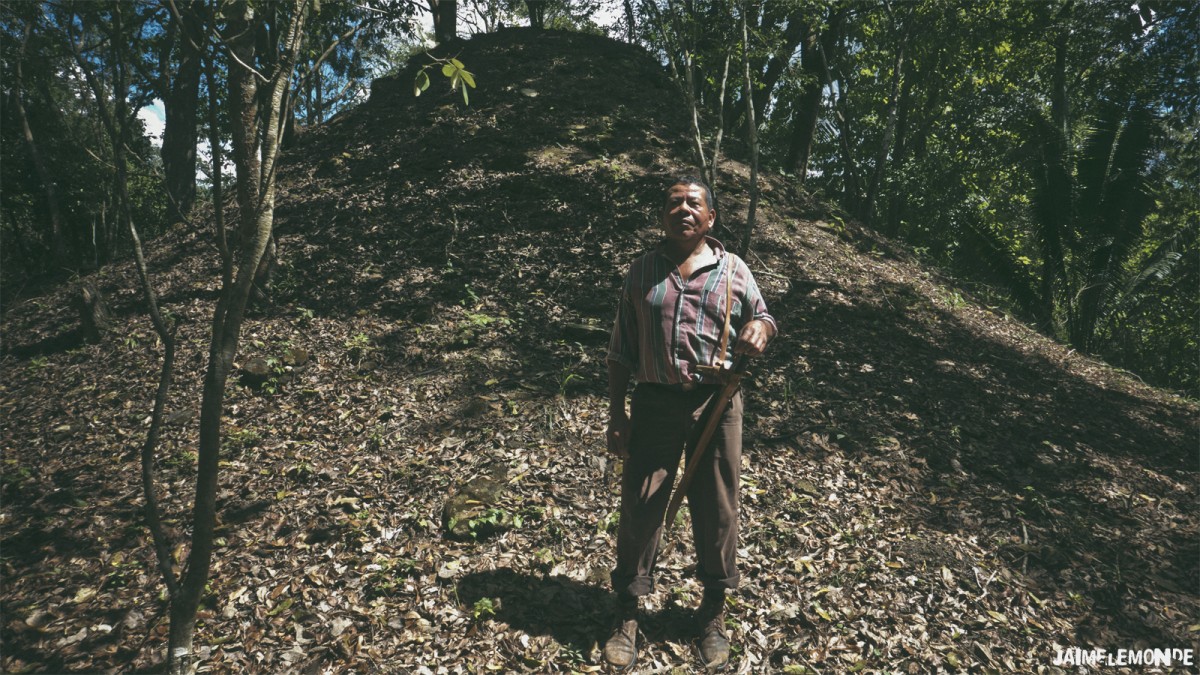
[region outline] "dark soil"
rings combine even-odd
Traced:
[[[666,178],[688,164],[685,104],[652,58],[630,46],[591,36],[511,30],[469,41],[455,51],[479,82],[468,108],[439,75],[421,98],[411,96],[416,65],[375,85],[370,101],[299,139],[283,166],[276,231],[282,260],[270,297],[246,322],[239,362],[264,357],[275,375],[259,388],[230,382],[220,494],[220,545],[197,639],[206,667],[219,672],[594,672],[608,619],[618,471],[604,453],[606,334],[623,269],[656,238],[654,212]],[[905,249],[833,216],[782,178],[766,178],[751,264],[783,331],[749,382],[741,541],[744,581],[729,617],[737,672],[1049,672],[1060,648],[1196,648],[1200,636],[1197,407],[1054,342],[921,265]],[[115,329],[101,345],[78,346],[66,286],[6,307],[0,385],[1,668],[10,673],[152,668],[165,650],[165,604],[142,517],[138,462],[161,358],[130,265],[117,265],[94,277],[110,301]],[[195,467],[196,416],[217,276],[217,255],[208,227],[174,231],[150,244],[152,270],[166,309],[181,319],[179,369],[159,464],[168,523],[177,537],[187,533]],[[689,613],[699,598],[685,525],[668,537],[644,632],[644,672],[690,672],[698,668]],[[479,520],[480,537],[443,537],[442,506],[459,487],[481,476],[502,477],[507,489]],[[731,161],[720,179],[724,222],[739,223],[746,206],[747,171]],[[287,349],[306,349],[308,362],[288,365]]]

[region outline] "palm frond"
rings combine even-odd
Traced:
[[[966,236],[967,249],[966,253],[971,256],[973,261],[983,266],[984,270],[993,282],[1003,287],[1026,315],[1045,321],[1045,308],[1038,293],[1035,275],[1019,263],[1009,244],[1001,239],[998,234],[983,224],[971,219],[965,219],[966,227],[961,230]]]
[[[1065,241],[1071,229],[1074,185],[1068,168],[1066,140],[1044,109],[1031,111],[1029,136],[1030,152],[1033,157],[1032,168],[1033,189],[1031,196],[1033,210],[1032,229],[1038,243],[1043,264],[1041,275],[1042,305],[1053,308],[1066,273]]]
[[[1144,222],[1153,207],[1150,163],[1156,125],[1153,111],[1147,103],[1135,99],[1127,104],[1113,103],[1106,107],[1095,136],[1089,139],[1081,156],[1078,171],[1081,195],[1077,226],[1081,235],[1079,255],[1083,262],[1082,279],[1076,305],[1074,340],[1079,348],[1090,349],[1097,322],[1120,289],[1123,271],[1144,231]]]
[[[1101,318],[1105,318],[1112,313],[1126,307],[1135,302],[1145,287],[1154,282],[1161,281],[1168,277],[1183,258],[1182,251],[1192,245],[1200,236],[1200,221],[1191,221],[1173,235],[1160,244],[1139,268],[1127,278],[1108,303]]]

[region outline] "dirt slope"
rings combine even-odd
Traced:
[[[605,342],[622,268],[656,238],[653,212],[665,177],[687,164],[684,105],[652,59],[629,46],[590,36],[509,31],[467,42],[458,54],[480,83],[468,108],[438,80],[420,99],[410,95],[414,68],[376,83],[370,102],[298,140],[283,170],[277,229],[282,259],[271,302],[248,320],[239,362],[268,357],[276,371],[264,392],[231,383],[221,494],[221,546],[197,644],[209,646],[207,665],[220,672],[593,672],[609,609],[606,579],[612,560],[618,472],[603,456]],[[901,248],[835,218],[779,180],[769,179],[752,263],[784,334],[757,365],[749,389],[741,557],[745,581],[730,615],[738,672],[1050,672],[1058,648],[1195,648],[1200,633],[1197,408],[1048,340],[921,266]],[[159,357],[128,266],[101,275],[119,326],[103,346],[74,346],[65,288],[5,307],[0,382],[1,669],[44,672],[147,668],[161,655],[167,629],[140,508],[136,453],[145,431]],[[195,416],[216,276],[216,252],[205,231],[182,228],[152,244],[152,261],[166,308],[186,322],[161,468],[173,528],[184,531],[195,457]],[[686,538],[675,533],[660,558],[661,580],[645,625],[644,672],[693,672],[689,610],[699,599]],[[504,496],[468,523],[480,536],[456,541],[442,536],[442,505],[465,481],[502,477]],[[745,170],[729,163],[720,204],[731,223],[745,211]],[[292,367],[282,360],[288,348],[306,350],[310,360]]]

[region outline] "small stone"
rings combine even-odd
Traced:
[[[241,366],[244,373],[258,377],[266,377],[270,371],[270,367],[266,359],[262,357],[254,357]]]
[[[191,420],[195,413],[194,409],[189,408],[172,412],[165,417],[163,422],[164,426],[177,426],[182,425]]]
[[[609,339],[610,332],[609,328],[595,323],[577,322],[568,322],[563,325],[563,333],[564,337],[570,340],[582,342],[587,342],[591,341],[600,342],[605,342]]]
[[[492,468],[491,476],[480,476],[464,484],[447,501],[443,509],[443,525],[446,535],[457,538],[480,538],[490,536],[510,529],[513,524],[512,513],[507,509],[494,509],[504,493],[507,470],[502,464]]]
[[[344,618],[337,618],[332,621],[330,633],[332,637],[338,637],[354,624],[350,619]]]
[[[290,347],[283,352],[282,359],[285,364],[290,366],[297,367],[305,364],[309,361],[310,356],[307,350],[299,347]]]
[[[438,570],[437,573],[438,578],[445,580],[453,578],[458,572],[460,568],[460,562],[457,560],[451,560],[442,565]]]
[[[50,623],[54,618],[54,616],[48,612],[43,610],[35,610],[25,621],[26,625],[32,628],[40,630]]]
[[[243,385],[253,388],[258,388],[265,384],[269,378],[271,373],[271,368],[267,360],[262,357],[254,357],[243,364],[240,370],[240,380]]]

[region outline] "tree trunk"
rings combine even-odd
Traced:
[[[527,0],[525,2],[529,16],[530,24],[531,28],[538,30],[544,30],[544,23],[546,4],[546,0]]]
[[[99,343],[110,328],[110,317],[101,293],[98,288],[92,281],[80,282],[76,299],[76,306],[80,319],[82,332],[85,340],[92,343]]]
[[[912,20],[906,22],[904,33],[900,38],[894,58],[892,80],[888,103],[885,113],[885,126],[875,159],[870,182],[866,194],[864,207],[865,219],[872,226],[876,225],[876,218],[878,211],[877,204],[888,159],[891,154],[900,100],[900,91],[904,68],[905,52]]]
[[[172,599],[168,659],[171,673],[191,672],[196,615],[210,571],[216,515],[216,499],[225,387],[238,349],[241,328],[254,280],[271,241],[275,192],[275,170],[287,108],[285,100],[301,42],[308,0],[293,0],[284,35],[280,36],[281,51],[264,96],[259,97],[254,77],[243,64],[253,64],[254,43],[246,44],[249,26],[254,17],[248,2],[244,0],[233,5],[229,25],[231,59],[229,65],[231,85],[230,105],[235,127],[252,124],[256,117],[263,120],[261,165],[256,151],[259,136],[244,128],[234,133],[234,152],[237,175],[241,242],[236,273],[231,279],[226,266],[225,281],[212,319],[212,336],[201,402],[197,478],[192,528],[192,543],[185,575],[178,596]],[[262,110],[255,107],[261,100]]]
[[[457,34],[457,0],[426,0],[432,15],[435,37],[435,41],[439,44],[444,44],[455,39]]]
[[[843,90],[835,96],[833,108],[838,125],[839,135],[839,143],[842,151],[841,156],[843,167],[843,202],[850,211],[856,214],[860,212],[862,193],[858,172],[857,163],[854,158],[854,149],[856,145],[853,139],[853,130],[846,108],[845,100],[847,93]],[[841,79],[840,86],[846,86],[846,80]]]
[[[271,236],[268,241],[267,247],[260,261],[255,274],[251,292],[251,300],[256,307],[270,302],[269,294],[277,264],[277,247],[275,237]]]
[[[440,19],[436,39],[439,44],[444,44],[454,40],[457,36],[457,0],[440,0],[439,5],[439,11]]]
[[[825,35],[821,35],[810,27],[806,26],[801,55],[801,67],[805,83],[797,103],[797,110],[794,111],[793,126],[786,164],[796,177],[798,184],[803,185],[806,179],[812,147],[819,116],[825,82],[824,74],[826,67],[818,40],[829,40],[834,29],[832,23]]]
[[[201,68],[200,43],[203,39],[203,28],[196,0],[180,0],[174,4],[180,12],[171,19],[176,25],[174,29],[179,48],[179,63],[174,76],[168,84],[164,99],[165,123],[161,149],[170,217],[176,220],[186,220],[196,197],[197,132],[197,114]]]
[[[819,40],[816,44],[821,52],[821,61],[825,67],[825,85],[833,89],[833,84],[837,83],[836,91],[833,95],[832,108],[837,125],[839,144],[841,148],[841,159],[843,166],[843,197],[842,202],[849,211],[858,215],[862,195],[861,186],[858,174],[857,163],[854,158],[853,130],[845,102],[850,86],[848,77],[834,77],[834,63],[830,56],[832,49],[827,48],[823,41]],[[841,18],[841,13],[831,20],[831,24],[837,25]],[[837,47],[837,42],[833,42],[832,46]],[[838,35],[839,43],[842,36]]]
[[[152,411],[150,427],[140,453],[143,494],[145,502],[144,513],[154,546],[157,565],[166,586],[169,599],[177,597],[179,589],[173,566],[170,542],[162,520],[157,496],[155,470],[155,453],[158,446],[165,408],[172,381],[176,350],[175,335],[176,324],[168,325],[160,310],[156,294],[147,268],[140,236],[128,206],[128,196],[127,185],[121,185],[121,196],[126,204],[125,214],[134,249],[136,266],[152,323],[163,345],[164,355]]]
[[[95,102],[99,118],[111,145],[112,151],[112,162],[115,168],[112,186],[112,202],[113,216],[111,224],[107,215],[110,204],[106,198],[102,209],[100,247],[100,263],[106,263],[110,257],[116,241],[116,230],[122,219],[122,211],[126,206],[121,197],[121,186],[127,183],[126,151],[132,119],[128,113],[129,102],[128,98],[127,59],[122,21],[122,3],[112,3],[112,18],[106,38],[113,48],[112,54],[102,65],[111,69],[111,84],[108,88],[97,77],[93,64],[83,57],[73,31],[74,17],[65,22],[68,38],[76,64],[82,73]],[[108,102],[108,95],[112,95],[112,108]]]
[[[56,263],[60,265],[65,263],[65,249],[62,228],[62,221],[54,179],[44,161],[34,137],[22,99],[25,90],[23,80],[22,66],[30,33],[30,24],[25,23],[19,54],[14,64],[15,84],[11,94],[15,110],[21,126],[24,141],[43,189],[47,204],[47,212],[49,216],[49,247],[53,254]]]
[[[910,94],[910,78],[905,77],[900,98],[900,106],[896,126],[896,138],[891,163],[893,167],[903,167],[907,154],[907,138],[909,122]],[[890,237],[895,237],[899,230],[901,218],[900,213],[906,202],[906,195],[902,194],[903,190],[896,190],[888,201],[884,229],[885,234]]]
[[[315,111],[315,115],[314,124],[320,125],[325,120],[325,104],[323,86],[323,79],[319,65],[313,72],[314,85]]]
[[[1074,198],[1070,168],[1069,145],[1069,114],[1066,87],[1066,56],[1068,36],[1066,28],[1058,27],[1054,45],[1055,57],[1051,97],[1051,118],[1049,128],[1044,130],[1047,142],[1042,145],[1042,158],[1040,170],[1043,195],[1039,201],[1041,246],[1043,260],[1041,284],[1043,329],[1053,334],[1058,332],[1055,318],[1060,296],[1067,305],[1065,313],[1068,319],[1067,331],[1070,336],[1070,289],[1060,290],[1066,282],[1063,236],[1070,226],[1071,209]]]
[[[685,42],[684,33],[679,14],[684,9],[669,5],[668,10],[674,13],[671,17],[673,31],[678,38],[678,43],[674,43],[669,36],[667,20],[659,10],[655,3],[644,3],[644,7],[650,12],[650,19],[653,29],[657,30],[667,57],[672,79],[681,89],[690,109],[692,126],[692,145],[703,179],[707,182],[713,197],[713,207],[717,212],[714,230],[721,231],[723,227],[722,211],[719,207],[719,195],[717,173],[725,126],[724,108],[732,52],[727,50],[719,89],[718,100],[714,107],[718,112],[711,158],[706,156],[700,117],[700,104],[693,54],[694,46]],[[694,8],[689,4],[687,12],[694,14]],[[731,236],[737,235],[731,231]]]
[[[631,43],[636,43],[636,17],[633,7],[632,0],[624,0],[623,3],[627,27],[627,40]]]
[[[175,346],[173,329],[168,327],[159,309],[157,298],[149,278],[139,235],[132,217],[132,206],[128,191],[126,143],[131,134],[132,117],[129,113],[128,53],[124,50],[122,5],[114,2],[110,35],[106,36],[115,49],[108,64],[112,69],[113,109],[109,109],[105,101],[105,91],[96,78],[90,64],[75,50],[76,61],[95,96],[102,121],[111,142],[116,175],[114,184],[115,220],[124,220],[128,226],[134,249],[137,268],[153,324],[164,346],[164,357],[149,431],[141,452],[143,486],[146,503],[146,517],[153,537],[158,565],[163,574],[173,609],[178,595],[165,533],[158,512],[157,501],[153,487],[153,453],[156,446],[173,371]],[[88,307],[90,323],[98,326],[103,323],[100,319],[103,306],[98,291],[88,284],[82,287],[84,304]],[[75,45],[74,35],[70,42]]]
[[[760,83],[762,94],[755,102],[754,109],[756,119],[764,119],[766,108],[773,97],[772,93],[789,64],[806,31],[806,25],[797,12],[789,18],[778,48],[772,53],[769,59],[761,59],[751,65],[752,72],[761,73]],[[774,26],[779,20],[768,18],[775,14],[771,10],[779,6],[768,3],[761,27],[766,30]],[[745,122],[747,109],[743,105],[730,119],[730,128],[735,129]]]
[[[236,168],[235,185],[236,202],[241,212],[238,219],[239,225],[234,235],[234,248],[241,248],[252,233],[246,227],[253,227],[253,210],[257,206],[260,180],[259,137],[257,106],[258,98],[258,80],[249,67],[255,63],[255,32],[250,22],[254,13],[239,2],[238,9],[228,19],[228,49],[231,56],[228,72],[230,111],[234,116],[231,132],[233,161]]]
[[[743,5],[742,18],[742,53],[744,86],[743,92],[746,108],[748,146],[750,151],[750,197],[747,216],[738,252],[744,259],[749,253],[755,224],[757,203],[759,198],[758,171],[758,149],[757,126],[753,96],[753,85],[749,62],[748,23],[747,18],[748,8],[747,3]]]

